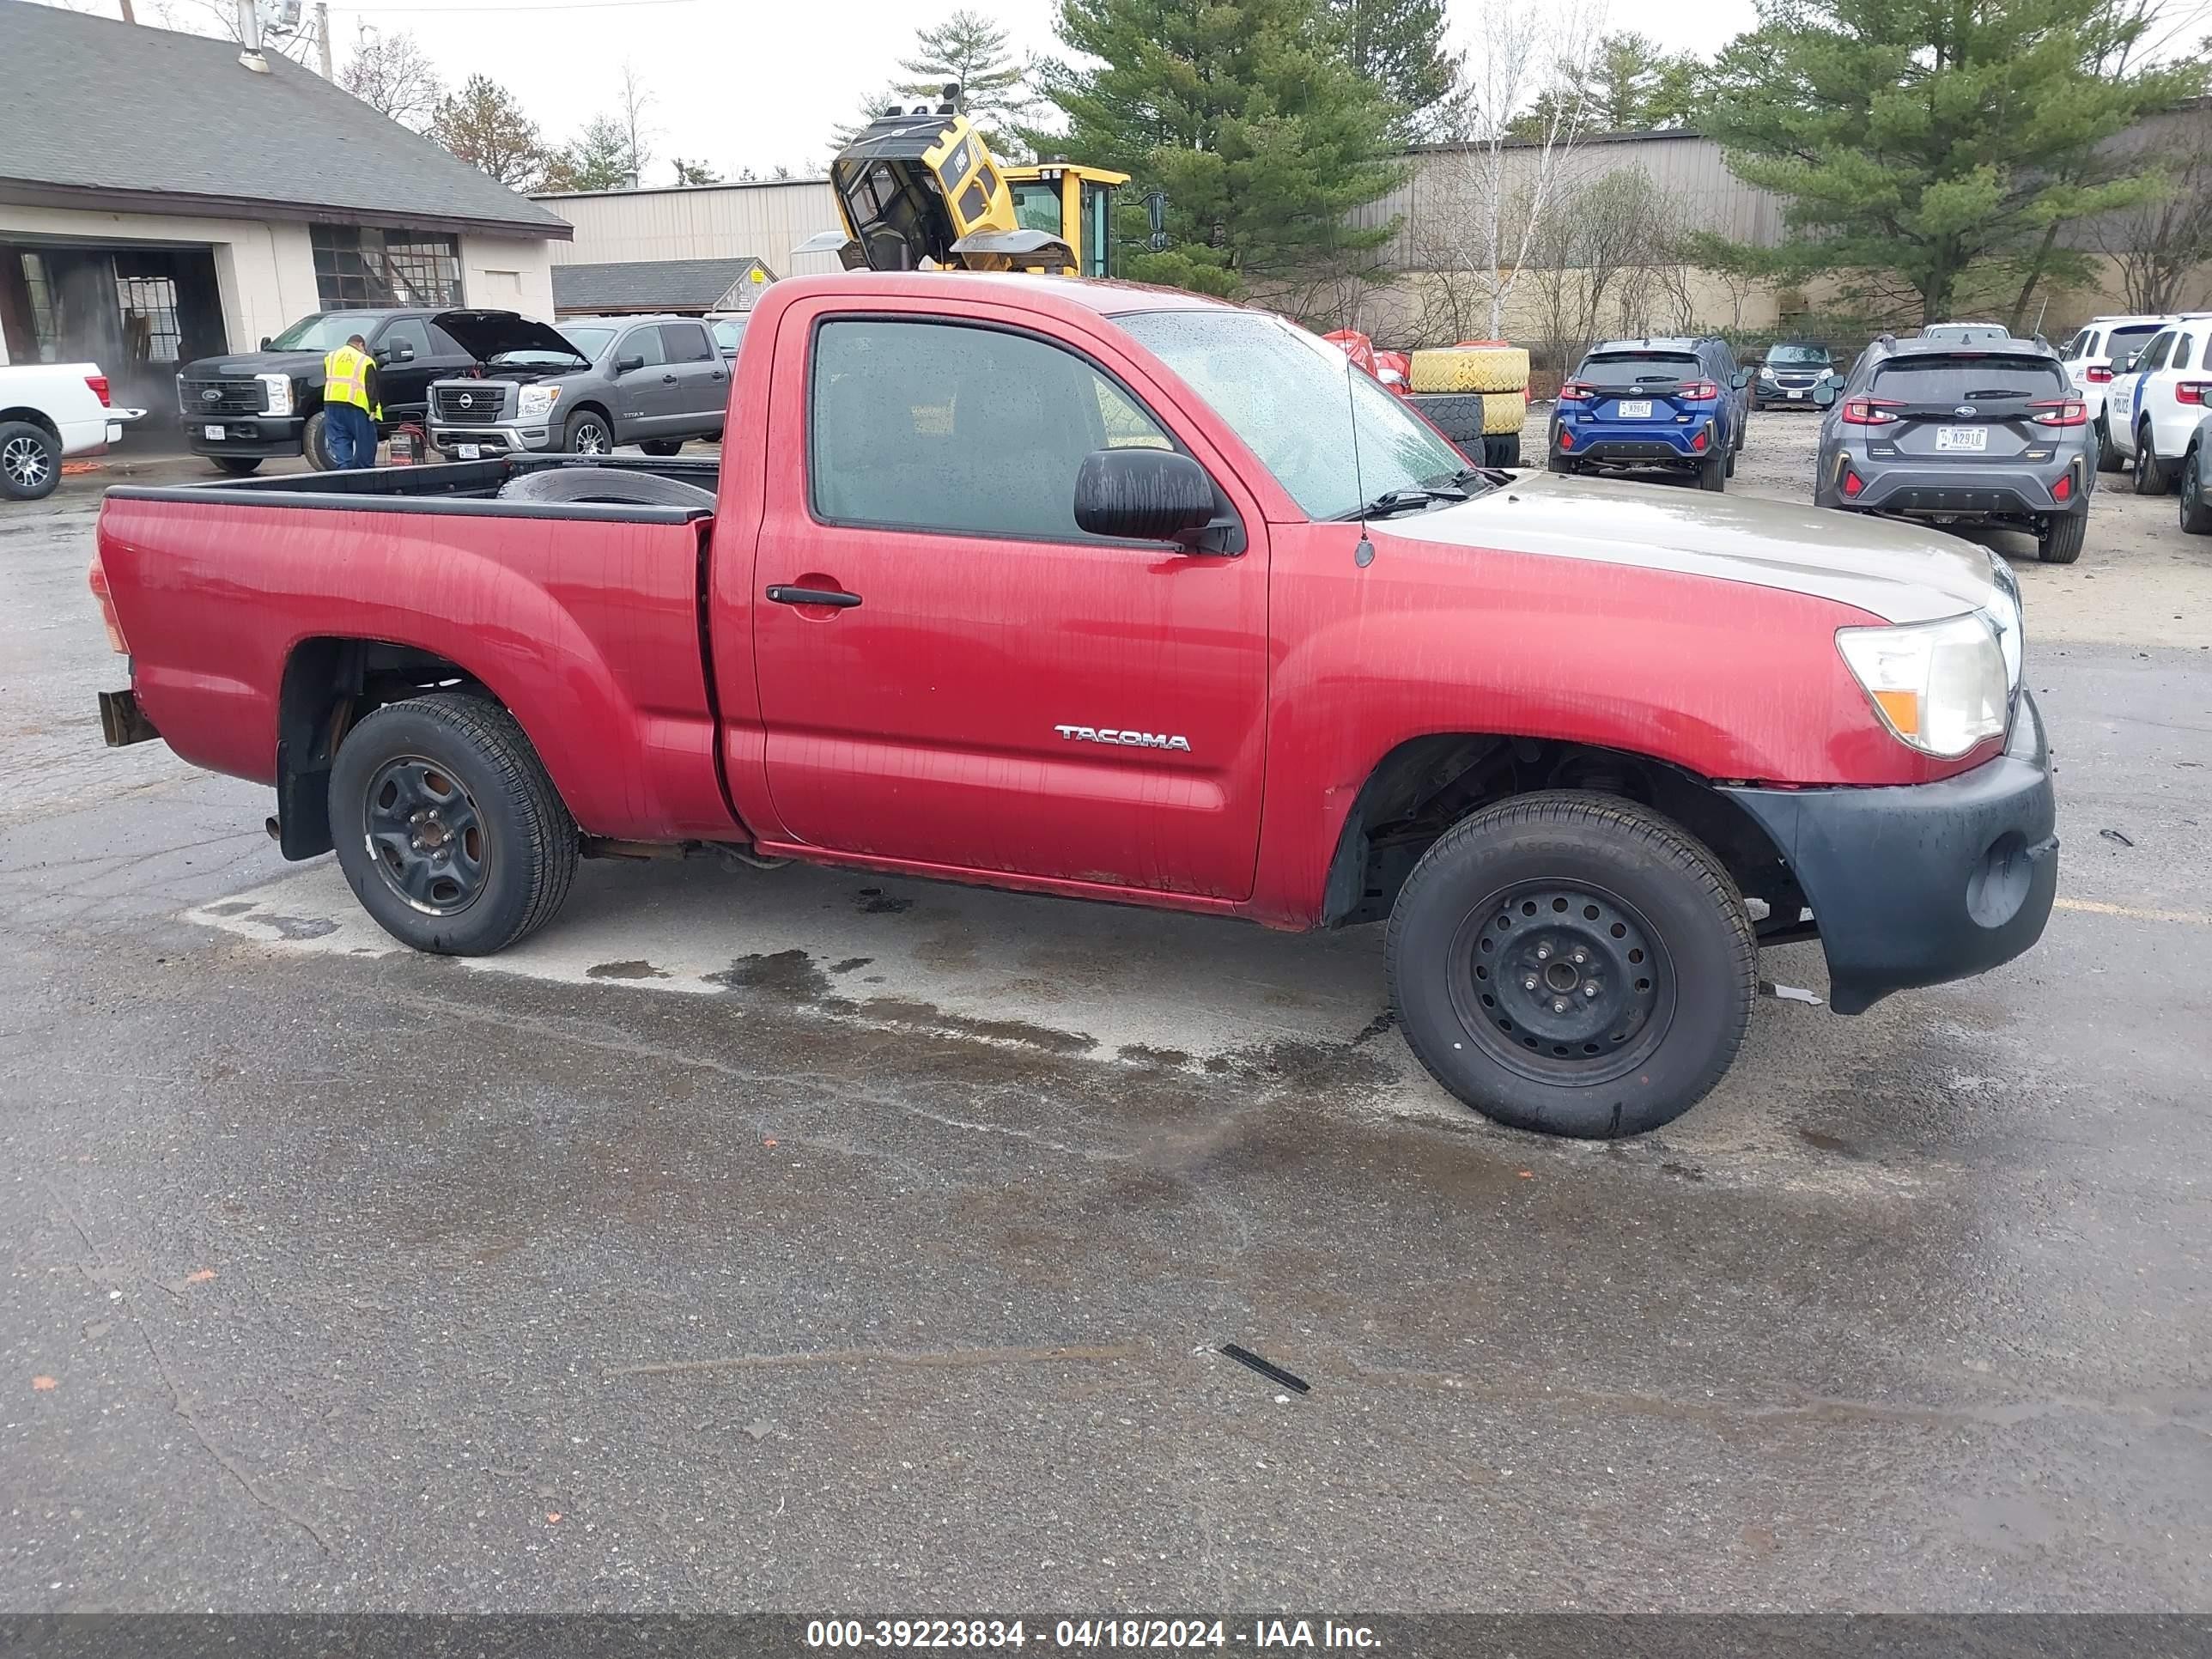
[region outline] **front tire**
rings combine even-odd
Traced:
[[[43,428],[26,421],[0,422],[0,495],[11,500],[40,500],[54,493],[61,475],[61,454],[58,439]]]
[[[387,705],[370,714],[350,731],[337,754],[330,781],[330,812],[337,860],[359,902],[385,931],[418,951],[452,955],[490,955],[523,939],[550,920],[568,895],[580,854],[577,828],[519,724],[505,709],[479,696],[443,691]]]
[[[2201,536],[2212,533],[2212,501],[2207,500],[2202,449],[2192,445],[2185,460],[2179,482],[2178,517],[2180,529],[2186,534]]]
[[[2096,423],[2096,470],[2101,473],[2118,473],[2126,469],[2126,459],[2113,443],[2107,422],[2101,416]]]
[[[2139,430],[2134,467],[2134,493],[2139,495],[2157,496],[2166,494],[2171,486],[2171,477],[2156,456],[2151,428],[2146,422]]]
[[[585,410],[572,417],[565,434],[564,445],[568,453],[605,456],[611,453],[615,446],[613,432],[605,421],[595,413]]]
[[[232,477],[247,477],[256,472],[262,464],[262,457],[216,455],[209,458],[217,471]]]
[[[302,453],[313,469],[319,471],[327,471],[335,469],[335,460],[329,448],[327,413],[319,408],[307,419],[302,427]]]
[[[2051,518],[2045,520],[2039,538],[2038,556],[2041,562],[2057,564],[2070,564],[2078,561],[2083,547],[2087,520],[2086,514]]]
[[[1391,999],[1409,1046],[1442,1085],[1478,1111],[1512,1127],[1585,1139],[1640,1133],[1674,1120],[1708,1092],[1732,1063],[1747,1027],[1756,983],[1755,940],[1745,903],[1719,860],[1680,827],[1632,802],[1579,792],[1552,792],[1516,798],[1480,811],[1445,832],[1415,866],[1394,907],[1385,942]]]

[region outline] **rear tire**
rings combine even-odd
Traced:
[[[440,692],[387,705],[371,713],[349,732],[335,759],[330,780],[330,813],[337,860],[360,903],[386,932],[416,950],[441,954],[484,955],[501,951],[542,927],[558,910],[572,884],[579,856],[579,831],[526,735],[509,713],[486,698],[465,693]]]
[[[2193,444],[2184,460],[2179,483],[2178,518],[2180,529],[2185,533],[2200,536],[2212,534],[2212,501],[2206,499],[2207,481],[2203,475],[2203,450]]]
[[[2101,473],[2118,473],[2126,469],[2126,459],[2112,442],[2109,427],[2103,417],[2100,416],[2095,428],[2096,447],[2096,470]]]
[[[2134,466],[2134,494],[2147,496],[2159,496],[2168,493],[2172,482],[2171,477],[2156,456],[2151,429],[2147,422],[2139,429]]]
[[[2050,518],[2045,520],[2039,539],[2038,556],[2041,562],[2057,564],[2071,564],[2078,560],[2082,550],[2087,527],[2087,514]]]
[[[1680,1116],[1712,1088],[1733,1061],[1747,1030],[1756,986],[1756,945],[1747,911],[1731,878],[1710,852],[1670,821],[1626,800],[1578,792],[1552,792],[1516,798],[1480,811],[1449,830],[1419,861],[1395,903],[1385,941],[1391,1000],[1410,1047],[1439,1083],[1467,1104],[1510,1127],[1587,1138],[1614,1138],[1653,1129]]]
[[[1708,455],[1698,464],[1696,474],[1698,487],[1702,490],[1717,493],[1724,491],[1729,468],[1727,457],[1723,453],[1717,453]]]
[[[1549,455],[1547,463],[1547,471],[1552,473],[1571,477],[1577,470],[1577,463],[1570,457],[1554,453]]]
[[[262,457],[210,456],[210,459],[218,471],[231,477],[246,477],[254,474],[262,464]]]
[[[641,441],[640,447],[643,453],[650,457],[664,458],[675,456],[682,450],[683,440],[652,440]]]
[[[52,494],[58,485],[62,459],[58,439],[44,428],[26,421],[0,422],[0,496],[11,500],[40,500]]]

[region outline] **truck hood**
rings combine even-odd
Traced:
[[[251,351],[198,360],[180,366],[180,373],[189,379],[248,378],[259,374],[282,372],[293,376],[313,378],[320,375],[325,354],[319,351]]]
[[[529,350],[563,353],[576,357],[580,367],[586,361],[573,344],[550,325],[508,311],[457,310],[441,313],[433,319],[480,364],[506,352]]]
[[[1977,609],[2006,610],[1992,556],[1979,546],[1934,530],[1853,514],[1664,485],[1577,478],[1540,472],[1468,501],[1376,524],[1370,534],[1486,550],[1598,561],[1803,592],[1846,604],[1893,623],[1930,621]]]

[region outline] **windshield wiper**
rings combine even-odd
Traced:
[[[1408,486],[1389,490],[1354,510],[1337,516],[1341,520],[1367,520],[1386,518],[1409,512],[1424,510],[1441,501],[1465,501],[1465,493],[1456,489],[1430,489],[1425,486]]]

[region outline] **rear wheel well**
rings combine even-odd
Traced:
[[[332,849],[328,804],[329,775],[337,750],[352,726],[377,708],[434,690],[465,691],[491,697],[480,681],[461,665],[433,652],[380,641],[325,637],[304,640],[295,646],[287,663],[280,691],[276,771],[281,849],[287,859],[306,859]]]
[[[58,425],[49,415],[39,409],[29,407],[0,408],[0,423],[21,422],[38,427],[58,443],[61,436]]]
[[[1386,754],[1364,784],[1340,835],[1324,890],[1322,924],[1334,927],[1385,920],[1416,862],[1445,831],[1478,810],[1517,795],[1558,790],[1579,790],[1635,802],[1657,811],[1694,836],[1721,861],[1745,896],[1763,901],[1768,914],[1755,925],[1762,939],[1807,932],[1799,921],[1806,897],[1770,836],[1747,813],[1706,781],[1670,763],[1631,752],[1561,741],[1495,734],[1448,733],[1411,739]]]

